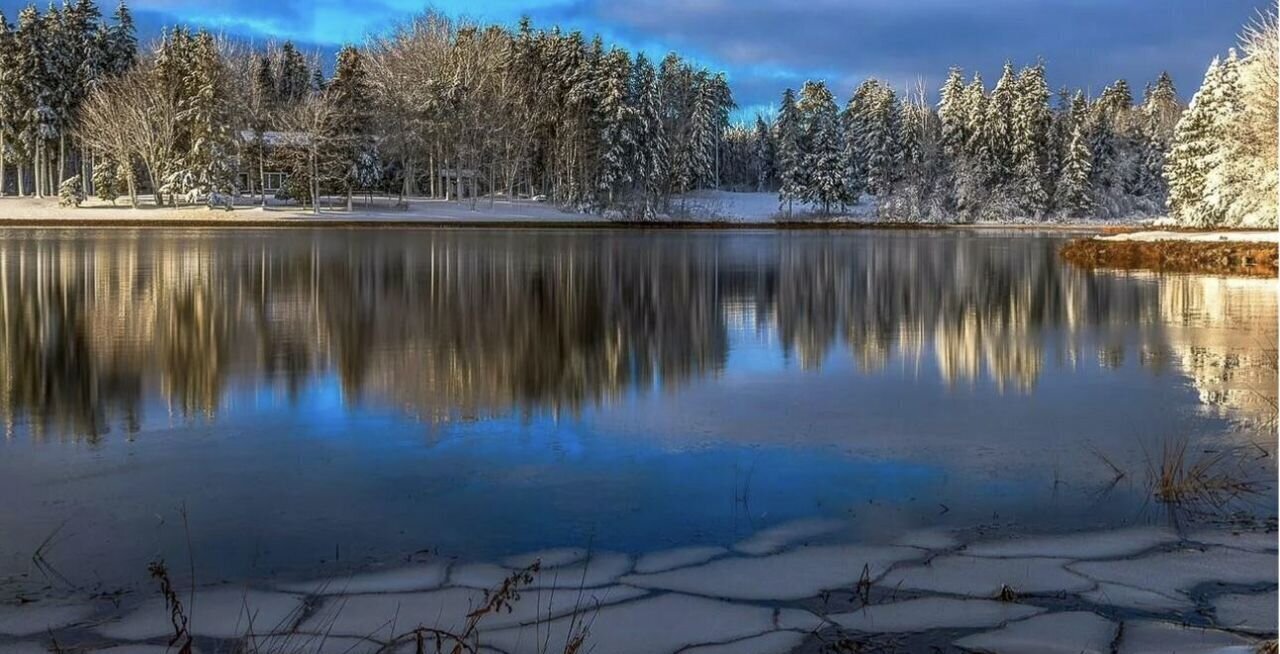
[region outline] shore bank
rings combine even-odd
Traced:
[[[238,204],[229,210],[198,205],[156,207],[148,200],[138,208],[91,199],[79,207],[59,207],[55,199],[0,197],[0,227],[94,227],[303,228],[436,227],[566,228],[674,228],[725,229],[741,228],[818,229],[931,229],[966,228],[1097,232],[1118,226],[1116,222],[985,222],[962,224],[885,221],[874,216],[869,206],[854,206],[844,215],[822,216],[797,210],[793,215],[780,212],[776,194],[703,191],[675,201],[672,215],[644,221],[563,210],[549,203],[528,200],[478,199],[474,203],[415,197],[399,204],[394,198],[357,199],[349,212],[337,198],[319,214],[290,205]],[[1128,228],[1136,224],[1120,222]]]
[[[1275,278],[1280,270],[1280,231],[1137,231],[1075,240],[1064,246],[1061,253],[1066,261],[1084,267],[1093,268],[1154,270],[1159,272],[1192,273]]]

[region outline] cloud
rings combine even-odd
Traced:
[[[1137,89],[1164,69],[1171,72],[1185,98],[1195,90],[1210,58],[1233,44],[1238,29],[1268,0],[927,0],[491,0],[442,0],[433,6],[452,15],[510,24],[526,13],[538,24],[600,33],[608,40],[657,57],[673,49],[702,64],[728,72],[740,107],[763,107],[775,102],[785,86],[798,87],[805,79],[826,78],[843,99],[862,78],[875,76],[902,88],[921,82],[934,89],[952,65],[979,72],[992,82],[1006,58],[1022,65],[1044,58],[1052,83],[1096,92],[1109,82],[1125,77]],[[326,53],[384,29],[425,9],[421,0],[370,0],[357,7],[341,0],[222,0],[137,0],[133,5],[146,37],[168,24],[186,22],[252,38],[292,39]],[[21,5],[13,0],[0,0],[0,7],[12,16]]]

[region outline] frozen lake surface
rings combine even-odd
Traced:
[[[1197,643],[1199,652],[1246,646],[1275,632],[1275,487],[1275,441],[1277,284],[1273,281],[1086,271],[1063,265],[1055,254],[1064,236],[989,231],[395,230],[0,230],[0,651],[43,646],[50,630],[76,646],[167,642],[173,628],[147,564],[162,558],[184,600],[195,599],[189,629],[206,652],[253,631],[256,651],[390,651],[416,625],[463,631],[468,613],[517,569],[541,562],[510,611],[485,618],[479,644],[511,654],[573,639],[590,615],[587,642],[600,651],[731,653],[813,651],[842,634],[911,651],[936,646],[988,651],[1163,651],[1161,642]],[[1167,453],[1182,446],[1192,459],[1222,453],[1232,477],[1250,488],[1212,501],[1161,502],[1150,485]]]

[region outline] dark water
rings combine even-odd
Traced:
[[[1061,236],[982,232],[782,232],[433,230],[135,231],[9,231],[0,234],[0,583],[31,583],[34,551],[77,584],[132,582],[156,556],[185,560],[188,539],[205,581],[310,574],[432,550],[464,558],[484,558],[549,546],[580,545],[635,552],[686,544],[726,544],[765,526],[814,515],[847,518],[853,540],[882,541],[919,526],[1000,525],[1003,529],[1056,531],[1156,521],[1141,480],[1152,452],[1175,436],[1215,447],[1273,440],[1253,425],[1271,415],[1275,401],[1276,287],[1275,282],[1081,271],[1058,262]],[[1103,457],[1131,474],[1117,485]]]

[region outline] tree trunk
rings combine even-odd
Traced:
[[[59,134],[59,154],[56,184],[60,186],[62,182],[66,180],[66,143],[65,132]]]
[[[0,131],[0,197],[6,196],[7,190],[7,186],[6,165],[3,158],[3,154],[5,150],[6,143],[4,131]]]
[[[262,195],[261,200],[261,206],[265,209],[267,205],[265,182],[265,162],[264,164],[265,154],[261,148],[259,151],[258,161],[260,189]]]
[[[313,206],[313,214],[320,214],[319,199],[319,192],[318,173],[317,156],[313,149],[310,156],[311,176],[311,182]]]

